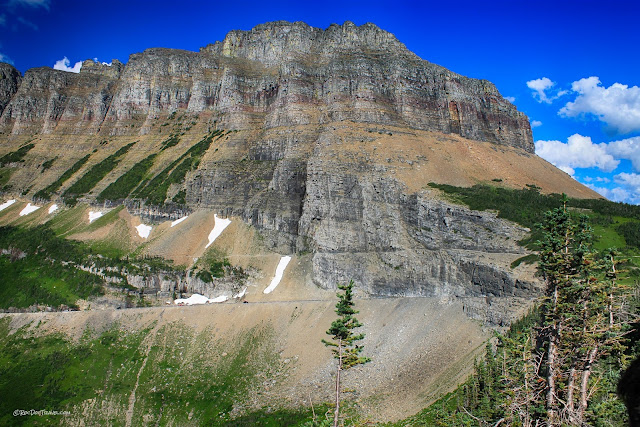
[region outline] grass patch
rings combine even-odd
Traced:
[[[208,149],[215,137],[219,137],[223,135],[223,131],[217,130],[206,136],[200,141],[194,145],[182,155],[147,183],[143,186],[139,186],[133,193],[134,197],[146,200],[148,204],[159,206],[164,205],[167,198],[167,191],[172,184],[182,184],[187,173],[197,168],[201,158]]]
[[[37,335],[38,327],[20,329],[14,333],[10,330],[10,318],[0,319],[0,402],[0,425],[11,425],[24,422],[37,425],[47,425],[51,423],[98,425],[122,425],[131,393],[140,374],[133,417],[146,425],[299,426],[312,420],[311,410],[260,409],[232,416],[233,409],[242,407],[253,391],[260,393],[263,381],[276,377],[276,367],[280,365],[271,327],[263,325],[221,340],[209,330],[198,333],[182,324],[169,324],[155,330],[147,329],[131,332],[114,326],[98,335],[86,329],[81,339],[75,342],[61,334]],[[66,421],[58,416],[12,417],[16,408],[69,411]],[[319,405],[315,412],[321,416],[328,408]],[[90,398],[96,400],[93,404],[85,405]]]
[[[99,202],[103,202],[105,200],[116,200],[125,199],[143,179],[152,166],[157,153],[155,153],[150,155],[138,163],[103,190],[98,196],[96,200]]]
[[[55,156],[55,157],[46,161],[42,163],[41,167],[42,167],[41,173],[42,173],[51,168],[53,164],[58,158],[58,156]]]
[[[57,236],[64,236],[70,234],[75,231],[79,231],[86,226],[84,217],[86,209],[86,205],[79,205],[72,208],[63,210],[59,212],[49,221],[47,223],[55,233]]]
[[[179,135],[177,134],[172,134],[168,139],[162,142],[161,147],[161,151],[163,151],[178,144],[180,140]]]
[[[7,164],[21,162],[26,155],[35,145],[32,143],[28,143],[17,150],[13,152],[8,153],[1,157],[0,158],[0,166],[3,166]]]
[[[12,173],[14,172],[15,168],[6,168],[2,167],[1,169],[0,167],[0,188],[4,188],[5,186],[8,182],[11,177]]]
[[[0,307],[6,309],[11,307],[25,308],[35,304],[47,305],[57,307],[63,305],[74,307],[78,298],[86,299],[92,296],[103,294],[102,279],[98,276],[75,268],[71,263],[79,262],[85,258],[85,251],[81,244],[57,237],[52,230],[45,226],[40,226],[29,229],[24,229],[13,227],[0,227],[0,248],[9,250],[10,254],[0,256],[0,276],[10,280],[3,280],[0,286]]]
[[[510,265],[511,268],[514,269],[523,263],[529,265],[533,264],[538,261],[539,258],[537,254],[528,254],[513,261]]]
[[[113,329],[93,338],[88,333],[76,344],[60,333],[43,336],[34,336],[21,329],[9,335],[9,319],[0,319],[0,396],[0,425],[11,425],[24,422],[35,425],[42,425],[61,422],[61,416],[32,416],[15,418],[12,414],[15,409],[44,409],[61,411],[66,409],[80,418],[82,412],[79,408],[83,401],[96,397],[98,392],[115,402],[126,404],[129,395],[135,384],[135,375],[142,362],[141,343],[148,330],[131,333]],[[123,420],[96,419],[94,425],[106,425]],[[102,417],[110,416],[104,413]]]
[[[68,188],[63,194],[66,203],[68,203],[72,205],[76,203],[78,197],[91,191],[98,182],[99,182],[118,165],[122,158],[136,142],[133,142],[121,148],[114,153],[95,165],[90,169],[77,181]]]
[[[76,162],[55,181],[51,184],[45,188],[35,193],[34,197],[41,199],[50,200],[53,193],[54,193],[74,174],[87,162],[90,157],[90,154],[88,154]]]

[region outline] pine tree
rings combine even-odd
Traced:
[[[331,336],[333,341],[321,340],[327,346],[333,347],[332,351],[338,362],[336,374],[335,396],[334,427],[338,426],[340,408],[341,380],[341,372],[354,366],[366,363],[371,360],[369,358],[360,356],[364,346],[355,344],[364,338],[364,334],[354,334],[353,330],[363,325],[353,316],[359,312],[353,308],[354,304],[353,299],[353,289],[354,283],[352,279],[347,285],[338,285],[338,289],[344,292],[337,292],[338,301],[335,312],[338,314],[338,318],[332,322],[331,327],[325,332]]]
[[[546,213],[543,226],[544,238],[540,243],[540,259],[539,268],[546,282],[546,298],[543,306],[544,324],[540,332],[541,341],[546,351],[541,361],[542,371],[546,373],[544,377],[546,397],[546,423],[551,426],[564,424],[573,425],[584,425],[589,399],[592,394],[591,377],[595,363],[605,355],[620,348],[622,335],[620,322],[616,314],[619,310],[621,288],[618,284],[615,251],[610,250],[600,260],[591,247],[591,229],[585,216],[575,219],[567,212],[566,203],[563,207]]]

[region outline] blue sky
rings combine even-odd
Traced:
[[[640,30],[640,0],[579,1],[441,1],[332,1],[322,2],[280,1],[140,1],[0,0],[0,61],[10,62],[22,72],[33,67],[46,66],[71,69],[78,62],[92,57],[108,63],[115,58],[126,63],[130,54],[152,47],[167,47],[197,51],[201,47],[221,39],[232,29],[248,30],[260,23],[276,20],[303,21],[320,28],[349,20],[359,25],[370,21],[390,32],[422,58],[469,77],[488,79],[531,119],[537,153],[612,200],[640,204]]]

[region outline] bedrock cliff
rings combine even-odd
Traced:
[[[87,60],[78,75],[41,67],[27,71],[23,77],[6,63],[0,69],[0,156],[17,150],[28,142],[34,146],[12,168],[4,193],[32,196],[62,177],[89,154],[53,191],[52,199],[64,202],[64,191],[106,158],[131,145],[89,191],[79,196],[81,201],[95,203],[97,195],[137,165],[148,164],[139,177],[144,184],[164,175],[166,200],[158,206],[132,189],[105,204],[125,204],[135,214],[156,222],[199,209],[238,219],[257,229],[266,248],[281,255],[296,254],[308,261],[310,274],[303,279],[323,288],[334,288],[337,283],[355,279],[360,292],[373,296],[421,296],[463,301],[467,314],[494,324],[507,323],[539,292],[530,268],[510,269],[509,264],[526,253],[516,242],[529,232],[488,212],[475,212],[449,202],[428,186],[429,181],[464,186],[496,179],[504,186],[518,188],[534,183],[545,192],[564,192],[576,198],[598,196],[535,155],[528,118],[502,96],[491,82],[465,77],[417,57],[392,35],[370,23],[358,27],[349,22],[322,30],[300,23],[277,22],[260,25],[249,31],[231,31],[224,39],[194,52],[157,48],[131,55],[126,65],[114,60],[110,66]],[[216,130],[215,137],[196,158],[193,149]],[[182,175],[171,172],[186,167]]]
[[[224,40],[194,52],[166,49],[151,49],[131,56],[126,66],[116,61],[110,66],[86,61],[78,75],[44,68],[30,69],[2,116],[1,122],[12,133],[32,131],[50,132],[57,128],[69,132],[138,133],[148,131],[149,122],[163,113],[184,109],[192,113],[211,113],[224,128],[241,129],[260,127],[266,128],[347,120],[390,125],[458,134],[467,138],[519,147],[533,153],[532,138],[528,118],[502,97],[494,85],[486,80],[470,79],[418,58],[391,34],[370,23],[359,27],[349,22],[322,30],[304,24],[280,21],[257,26],[250,31],[231,31]],[[138,119],[137,125],[130,127],[131,119]]]

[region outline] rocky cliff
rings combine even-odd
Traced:
[[[6,106],[10,101],[20,85],[22,77],[18,71],[12,66],[6,63],[0,63],[0,114],[1,116]]]
[[[362,292],[375,296],[429,296],[444,300],[463,299],[468,314],[493,323],[505,323],[538,292],[532,276],[509,269],[509,264],[525,252],[516,242],[527,232],[488,213],[473,212],[440,199],[426,184],[431,181],[463,186],[498,178],[507,186],[520,187],[532,182],[547,191],[563,191],[580,198],[595,195],[534,155],[529,119],[502,96],[491,82],[467,78],[417,57],[392,35],[369,23],[359,27],[349,22],[322,30],[304,24],[279,21],[258,26],[250,31],[231,31],[224,40],[193,52],[154,48],[131,56],[126,66],[116,61],[109,66],[86,60],[79,75],[40,67],[27,71],[22,79],[11,66],[3,65],[0,86],[0,154],[16,150],[32,135],[38,136],[34,147],[12,173],[8,192],[32,195],[54,181],[86,154],[91,154],[87,164],[57,190],[58,196],[94,164],[130,142],[137,144],[83,199],[91,203],[97,194],[144,159],[154,162],[143,177],[145,183],[174,169],[205,134],[224,129],[179,181],[167,184],[167,206],[152,206],[132,192],[124,203],[141,207],[135,213],[171,211],[170,201],[185,198],[181,210],[205,209],[239,219],[259,230],[266,247],[281,254],[307,254],[311,274],[304,278],[323,288],[334,288],[336,283],[354,278]],[[35,173],[46,158],[57,163],[45,173]]]
[[[487,81],[467,78],[418,58],[392,35],[371,24],[358,27],[349,22],[322,30],[304,24],[279,21],[258,26],[250,31],[233,31],[222,41],[193,52],[164,49],[151,49],[131,56],[126,67],[116,61],[110,66],[85,61],[79,75],[43,68],[29,70],[0,121],[14,134],[35,129],[47,133],[59,126],[68,131],[65,122],[74,121],[74,131],[111,132],[148,132],[148,122],[163,113],[184,109],[192,113],[211,113],[224,128],[243,129],[259,126],[265,128],[349,120],[364,123],[386,124],[456,134],[472,139],[519,147],[533,153],[532,138],[528,118],[502,97],[494,85]],[[131,128],[128,121],[135,118],[143,122]],[[111,124],[103,130],[104,122]]]

